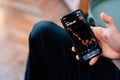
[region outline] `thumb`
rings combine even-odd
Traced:
[[[102,12],[101,14],[101,18],[106,24],[107,28],[114,32],[115,31],[117,31],[117,28],[116,28],[113,20],[112,17],[111,17],[106,14]]]
[[[91,66],[95,64],[97,61],[99,57],[100,56],[95,56],[97,57],[92,58],[89,63],[90,66],[91,64]]]

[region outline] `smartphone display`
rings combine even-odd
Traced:
[[[75,46],[76,51],[80,57],[81,60],[84,61],[88,60],[96,56],[97,54],[98,56],[101,52],[101,49],[97,41],[97,40],[94,35],[86,19],[82,10],[78,9],[79,10],[76,10],[62,17],[61,21],[65,29],[68,33],[70,35],[71,39],[73,42],[74,48]]]

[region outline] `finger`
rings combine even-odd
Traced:
[[[96,38],[100,41],[101,39],[101,33],[103,33],[105,29],[101,27],[91,27],[92,30]]]
[[[80,59],[79,55],[76,55],[76,59],[79,60],[80,60]]]
[[[75,48],[73,47],[72,46],[72,51],[75,52],[76,52]]]
[[[97,61],[99,57],[100,56],[95,56],[97,57],[92,58],[89,63],[90,66],[91,64],[91,66],[95,64]]]
[[[109,29],[113,31],[117,31],[117,28],[116,28],[113,20],[112,17],[111,17],[106,14],[102,12],[101,14],[101,18],[106,24],[106,25]]]

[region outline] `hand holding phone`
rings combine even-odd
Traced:
[[[76,10],[62,17],[61,21],[65,29],[68,33],[69,36],[70,34],[71,39],[76,50],[76,51],[80,57],[81,61],[85,61],[89,60],[94,57],[100,54],[102,51],[98,43],[96,38],[95,38],[94,34],[91,29],[89,24],[88,23],[82,10],[78,9],[79,10]]]

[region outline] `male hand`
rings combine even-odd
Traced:
[[[103,56],[108,58],[111,59],[120,59],[120,34],[115,25],[114,26],[114,22],[112,18],[112,17],[109,16],[104,13],[101,13],[101,18],[105,23],[107,28],[97,27],[91,27],[91,28],[95,35],[99,43],[101,48],[102,48],[102,52],[101,55],[99,55],[91,59],[89,63],[90,65],[94,65],[98,59],[100,57],[98,56]],[[78,60],[81,58],[77,55],[76,54],[76,59]],[[73,47],[72,46],[72,51],[75,52],[75,48]]]

